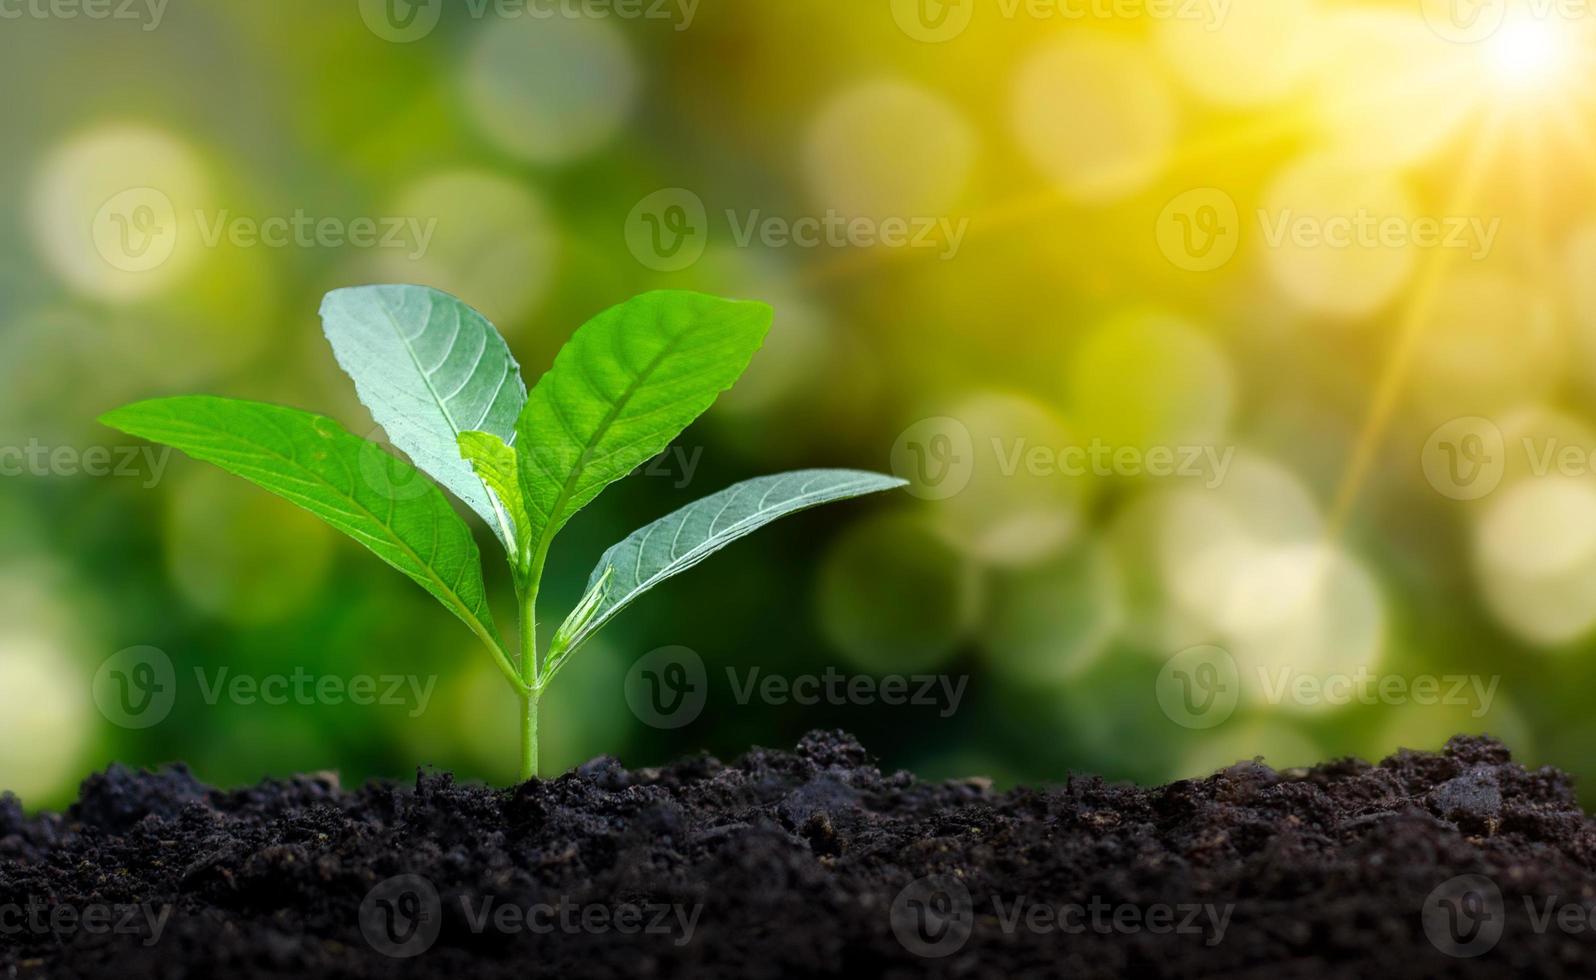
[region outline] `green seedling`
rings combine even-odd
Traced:
[[[549,684],[585,641],[642,593],[769,522],[809,507],[904,485],[898,478],[851,470],[805,470],[747,480],[684,507],[626,536],[602,555],[579,602],[539,652],[536,601],[551,543],[568,520],[609,485],[658,454],[744,372],[772,324],[770,307],[680,291],[649,292],[601,313],[578,330],[529,393],[506,343],[488,320],[459,300],[432,288],[401,285],[339,289],[327,295],[321,309],[325,335],[363,403],[412,465],[323,416],[269,404],[204,395],[138,401],[104,415],[103,423],[208,461],[304,508],[360,543],[436,597],[478,637],[521,700],[522,779],[537,775],[539,703]],[[520,612],[520,646],[506,649],[489,609],[477,545],[469,528],[438,487],[418,475],[419,468],[486,521],[508,556]]]

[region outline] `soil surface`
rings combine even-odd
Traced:
[[[558,778],[499,791],[422,773],[412,785],[377,783],[346,791],[331,777],[304,777],[231,792],[208,789],[180,767],[144,774],[117,767],[88,779],[71,809],[25,818],[15,798],[0,799],[0,975],[63,977],[532,977],[1021,976],[1275,977],[1591,976],[1596,957],[1596,828],[1575,804],[1568,778],[1554,770],[1524,771],[1495,740],[1458,737],[1441,754],[1401,753],[1375,766],[1351,760],[1283,773],[1249,762],[1209,777],[1146,790],[1079,776],[1056,788],[994,793],[980,780],[934,784],[876,770],[863,748],[843,733],[811,733],[792,753],[757,750],[728,765],[705,756],[632,773],[604,758]]]

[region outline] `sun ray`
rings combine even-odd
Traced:
[[[1387,430],[1411,366],[1413,355],[1423,334],[1451,250],[1437,248],[1429,252],[1398,322],[1397,339],[1377,380],[1371,406],[1354,445],[1352,455],[1334,500],[1327,528],[1329,538],[1338,538],[1344,529]],[[1489,114],[1450,195],[1447,214],[1467,213],[1477,198],[1480,185],[1497,148],[1497,138],[1503,125],[1504,115],[1499,111]]]

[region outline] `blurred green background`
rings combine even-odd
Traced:
[[[327,289],[365,282],[422,282],[458,294],[501,327],[532,383],[570,332],[595,312],[651,287],[690,288],[773,303],[777,326],[751,372],[661,460],[607,492],[555,545],[542,619],[558,623],[602,549],[639,525],[739,479],[803,465],[896,469],[914,490],[802,514],[740,544],[638,603],[587,648],[545,702],[545,774],[606,752],[641,767],[704,748],[725,758],[821,727],[847,727],[890,767],[1011,782],[1059,780],[1072,768],[1146,781],[1196,774],[1256,753],[1279,766],[1438,745],[1456,731],[1493,731],[1521,758],[1596,778],[1596,720],[1587,707],[1596,616],[1596,296],[1590,17],[1546,4],[1355,3],[1305,0],[900,0],[531,2],[0,0],[0,129],[0,753],[0,782],[32,806],[62,803],[95,767],[182,759],[218,785],[315,770],[405,778],[420,763],[503,783],[515,773],[514,700],[468,633],[417,588],[287,503],[181,456],[151,457],[93,419],[126,400],[191,391],[263,399],[326,413],[381,441],[323,340],[315,311]],[[421,704],[263,703],[204,691],[222,667],[233,676],[402,677],[433,688]],[[754,666],[779,677],[929,675],[963,686],[956,704],[736,696]],[[680,727],[656,727],[627,707],[639,657],[664,646],[687,646],[706,665],[704,709]],[[95,700],[109,657],[151,646],[173,666],[174,701],[158,723],[132,727]],[[509,582],[491,561],[501,626],[513,626]],[[1383,694],[1328,696],[1347,677]],[[1181,712],[1213,694],[1218,713]]]

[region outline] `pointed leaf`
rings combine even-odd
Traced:
[[[332,419],[280,406],[206,396],[187,396],[138,402],[103,415],[101,422],[127,433],[177,448],[196,459],[210,462],[300,506],[351,537],[435,596],[503,657],[486,598],[477,548],[469,529],[441,492],[407,463],[384,452],[381,447],[346,432]]]
[[[489,523],[508,549],[511,545],[508,519],[459,453],[457,438],[462,431],[486,431],[513,445],[516,422],[527,395],[517,364],[497,330],[485,318],[455,297],[425,286],[378,285],[330,291],[320,307],[324,330],[340,366],[354,380],[359,398],[396,447]]]
[[[568,648],[575,648],[639,595],[661,582],[688,569],[734,541],[782,517],[824,503],[846,499],[906,485],[906,480],[855,470],[820,469],[799,471],[751,479],[696,501],[636,531],[604,553],[589,580],[590,591],[609,575],[607,590],[590,617],[573,636]]]
[[[741,375],[769,329],[772,313],[765,304],[731,301],[691,292],[662,291],[645,294],[603,312],[580,328],[557,356],[553,366],[534,386],[519,420],[518,466],[531,532],[526,547],[534,563],[567,520],[609,484],[659,453]]]
[[[458,442],[461,455],[470,464],[477,475],[498,500],[511,521],[512,528],[518,538],[526,534],[527,521],[517,473],[516,450],[503,442],[498,436],[488,432],[470,431],[460,434]]]

